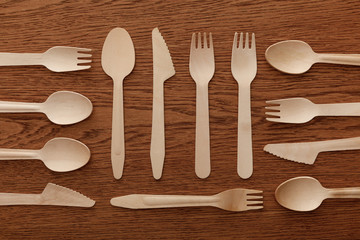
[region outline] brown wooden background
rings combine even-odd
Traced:
[[[278,205],[274,198],[274,191],[280,183],[292,177],[303,175],[315,176],[327,187],[360,186],[360,151],[321,153],[314,165],[309,166],[286,161],[264,152],[262,147],[268,143],[324,140],[360,136],[360,117],[322,117],[301,125],[269,123],[265,119],[265,100],[292,97],[306,97],[317,103],[360,102],[360,67],[317,64],[304,75],[289,75],[278,72],[267,64],[263,54],[268,46],[281,40],[294,39],[307,41],[317,52],[360,53],[360,1],[316,1],[244,1],[240,0],[196,1],[131,1],[87,0],[79,1],[41,0],[13,1],[0,1],[0,52],[40,52],[57,45],[93,48],[93,64],[89,71],[54,73],[43,67],[0,67],[0,99],[10,101],[42,102],[54,91],[71,90],[86,95],[94,103],[94,111],[90,118],[78,124],[64,127],[52,124],[42,114],[0,114],[0,146],[4,148],[41,148],[46,141],[57,136],[76,138],[88,145],[92,152],[91,162],[82,169],[68,173],[55,173],[50,171],[39,161],[1,161],[0,192],[40,193],[48,181],[74,189],[96,200],[96,206],[90,209],[43,206],[26,206],[0,207],[0,239],[271,239],[359,239],[360,200],[327,200],[317,211],[306,213],[293,212]],[[124,80],[124,96],[126,147],[126,160],[123,179],[116,181],[112,176],[110,160],[110,146],[112,91],[112,80],[102,72],[100,59],[102,46],[107,33],[114,27],[125,27],[132,37],[136,52],[136,65],[132,74]],[[234,31],[255,32],[257,41],[258,73],[252,85],[252,107],[254,162],[254,175],[248,180],[241,180],[236,172],[237,85],[230,72],[231,47]],[[191,33],[200,31],[212,32],[215,46],[216,72],[209,88],[212,170],[211,176],[204,180],[198,179],[194,172],[195,106],[195,85],[188,72],[189,49]],[[186,208],[137,211],[112,207],[109,203],[110,198],[132,193],[175,194],[212,194],[234,187],[264,189],[264,210],[233,213],[213,208]],[[165,83],[166,160],[162,179],[156,182],[152,177],[149,154],[150,148],[152,89],[152,63],[151,30],[158,26],[170,49],[177,74]]]

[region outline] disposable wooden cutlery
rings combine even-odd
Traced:
[[[235,33],[233,42],[231,68],[232,74],[238,84],[238,138],[237,161],[237,170],[238,174],[241,178],[246,179],[252,175],[253,171],[252,139],[251,112],[251,97],[250,93],[251,87],[251,83],[255,77],[257,72],[257,64],[255,40],[255,35],[253,32],[250,46],[248,33],[246,33],[245,42],[245,46],[243,43],[243,33],[240,34],[240,40],[238,33]]]
[[[10,101],[0,101],[0,113],[14,113],[37,112],[41,112],[45,114],[51,122],[56,124],[63,125],[73,124],[81,121],[87,118],[91,114],[93,107],[91,101],[87,98],[79,93],[67,91],[59,91],[50,95],[46,101],[42,103],[8,102]]]
[[[61,206],[84,207],[91,207],[95,205],[95,201],[87,197],[80,193],[68,188],[57,185],[52,183],[48,183],[45,188],[41,194],[33,194],[11,193],[0,193],[0,206],[19,205],[48,205]]]
[[[215,70],[215,64],[213,42],[211,32],[209,35],[209,44],[205,32],[202,38],[199,32],[196,40],[196,34],[193,32],[191,42],[189,67],[190,74],[196,84],[196,128],[195,151],[195,169],[196,175],[200,178],[207,178],[210,174],[211,170],[210,157],[210,141],[209,118],[208,91],[208,85],[214,74]]]
[[[291,210],[298,211],[310,211],[314,210],[320,206],[323,201],[328,198],[360,198],[360,187],[344,188],[338,188],[332,189],[328,188],[324,188],[318,180],[314,178],[306,176],[302,176],[294,178],[288,180],[279,185],[275,192],[275,197],[278,203],[282,206]]]
[[[167,46],[158,28],[154,28],[152,32],[153,60],[153,104],[152,121],[151,144],[150,153],[153,175],[155,179],[161,179],[163,169],[165,154],[165,142],[164,119],[164,82],[169,78],[176,74],[169,51]]]
[[[128,32],[122,28],[114,28],[109,33],[103,45],[101,61],[104,72],[112,78],[114,83],[113,98],[112,129],[111,152],[111,158],[114,178],[119,179],[122,177],[125,157],[124,124],[123,99],[123,79],[132,72],[135,64],[135,49],[131,38]]]
[[[60,137],[58,138],[54,138],[50,140],[46,143],[42,149],[38,150],[9,149],[0,148],[0,160],[29,160],[38,159],[42,161],[48,169],[57,172],[67,172],[72,171],[78,169],[87,164],[90,158],[90,150],[86,145],[79,141],[69,138]]]
[[[8,66],[31,65],[42,65],[52,71],[57,72],[62,72],[75,71],[82,70],[90,68],[91,59],[90,59],[92,55],[88,53],[92,50],[91,49],[83,48],[60,46],[56,46],[49,49],[43,53],[0,53],[0,66]]]
[[[360,137],[353,137],[355,138],[350,138],[331,140],[310,142],[292,143],[288,143],[268,144],[264,147],[264,151],[268,152],[279,157],[289,160],[301,163],[309,164],[313,164],[316,160],[317,156],[320,152],[328,151],[332,151],[355,150],[360,149]]]
[[[247,189],[237,188],[224,191],[214,195],[210,196],[182,195],[159,195],[139,194],[135,194],[112,198],[110,203],[114,206],[133,209],[167,208],[176,207],[189,207],[210,206],[229,211],[241,211],[263,209],[262,192],[263,191]]]
[[[310,46],[306,43],[302,41],[296,40],[289,40],[276,43],[268,47],[265,53],[265,57],[269,64],[278,70],[285,73],[294,74],[300,74],[305,72],[309,70],[314,63],[330,63],[334,64],[355,65],[360,66],[360,54],[319,54],[314,52]]]
[[[315,104],[309,100],[305,98],[290,98],[286,99],[281,99],[269,101],[265,102],[273,106],[266,106],[265,108],[272,111],[266,112],[267,115],[270,115],[274,117],[265,118],[269,121],[275,122],[290,123],[305,123],[311,120],[317,116],[360,116],[360,103],[347,103],[325,104]]]

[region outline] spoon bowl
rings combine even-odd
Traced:
[[[322,202],[327,196],[327,191],[320,183],[317,179],[310,177],[298,177],[287,180],[278,186],[275,192],[275,197],[278,203],[284,207],[292,210],[299,211],[310,211],[314,210],[320,206]]]
[[[86,97],[78,93],[69,91],[59,91],[50,95],[47,100],[43,103],[41,108],[43,112],[44,112],[51,122],[61,125],[67,125],[76,123],[81,121],[87,118],[91,114],[93,107],[91,101]]]
[[[317,61],[317,55],[308,44],[302,41],[296,40],[289,40],[276,43],[268,47],[265,53],[265,57],[269,64],[280,71],[287,73],[294,74],[300,74],[305,72],[309,70],[313,64]]]
[[[48,168],[53,171],[60,172],[65,172],[72,171],[78,169],[87,164],[90,158],[90,150],[86,145],[79,141],[73,139],[67,138],[56,138],[49,140],[39,152],[39,157]]]

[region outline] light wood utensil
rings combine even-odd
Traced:
[[[93,108],[92,104],[90,100],[84,96],[78,93],[69,91],[59,91],[50,95],[46,101],[42,103],[30,103],[20,102],[0,101],[0,113],[18,113],[39,112],[44,113],[48,118],[52,122],[56,124],[63,125],[67,125],[76,123],[81,121],[87,118],[91,113]]]
[[[311,120],[317,116],[360,116],[360,103],[357,102],[353,103],[346,103],[324,104],[315,104],[309,100],[305,98],[289,98],[285,99],[281,99],[269,101],[265,102],[274,106],[267,106],[266,109],[273,110],[265,113],[274,117],[266,118],[269,121],[275,122],[290,123],[305,123]]]
[[[245,45],[243,45],[243,33],[240,34],[240,38],[238,41],[239,34],[235,32],[233,44],[231,67],[232,75],[238,83],[239,92],[238,99],[238,139],[237,162],[237,170],[238,174],[241,178],[246,179],[252,175],[253,171],[252,137],[251,112],[251,97],[250,93],[251,89],[251,83],[255,78],[257,71],[257,64],[255,40],[255,33],[252,34],[251,47],[249,41],[249,34],[246,32]]]
[[[318,180],[314,178],[306,176],[301,176],[290,179],[284,182],[278,186],[275,192],[275,197],[278,203],[282,206],[291,210],[298,211],[310,211],[314,210],[320,206],[323,201],[328,198],[360,198],[360,187],[344,188],[336,188],[334,189],[324,188]]]
[[[103,45],[101,61],[104,72],[112,78],[114,83],[113,100],[112,130],[111,155],[113,174],[116,179],[122,178],[125,156],[124,126],[123,97],[123,79],[132,72],[135,64],[135,49],[131,38],[128,32],[122,28],[114,28],[109,33]]]
[[[189,207],[210,206],[215,207],[229,211],[241,211],[261,209],[263,208],[262,194],[262,191],[238,188],[236,189],[230,189],[211,196],[183,195],[159,195],[139,194],[135,194],[112,198],[110,203],[114,206],[133,209],[145,209],[160,208],[183,207]]]
[[[265,57],[269,64],[278,70],[285,73],[294,74],[299,74],[304,73],[310,69],[313,64],[318,63],[330,63],[334,64],[355,65],[360,66],[360,54],[323,54],[315,53],[310,46],[306,43],[302,41],[296,40],[289,40],[276,43],[268,47],[265,53]]]
[[[264,151],[268,152],[279,157],[289,160],[301,163],[309,164],[313,164],[316,160],[317,156],[320,152],[331,151],[356,150],[360,149],[360,137],[353,137],[355,138],[349,138],[332,140],[309,142],[291,143],[268,144],[264,147]]]
[[[209,117],[208,90],[208,85],[214,74],[215,70],[215,64],[213,42],[211,32],[209,35],[209,42],[208,44],[206,33],[203,34],[203,40],[199,32],[196,40],[196,34],[193,32],[191,43],[189,68],[191,77],[192,77],[196,84],[196,128],[195,151],[195,169],[196,175],[200,178],[207,178],[210,174],[211,170],[210,155],[210,140]]]
[[[90,158],[90,151],[88,147],[84,144],[79,141],[69,138],[60,137],[58,138],[54,138],[50,140],[46,143],[42,149],[38,150],[9,149],[0,148],[0,160],[31,160],[38,159],[42,161],[48,169],[57,172],[67,172],[75,170],[80,168],[87,164]]]
[[[32,194],[10,193],[0,193],[0,206],[19,205],[48,205],[61,206],[84,207],[91,207],[95,205],[95,201],[87,197],[80,193],[70,189],[52,183],[48,183],[45,188],[41,194]]]
[[[8,66],[31,65],[42,65],[52,71],[57,72],[77,71],[80,70],[88,69],[92,66],[88,65],[84,65],[91,63],[91,59],[89,59],[92,55],[88,53],[92,49],[83,48],[60,46],[56,46],[49,49],[43,53],[0,53],[0,66]]]
[[[160,179],[162,175],[163,168],[165,156],[165,142],[164,119],[164,82],[175,74],[175,70],[172,61],[168,48],[158,28],[154,28],[152,32],[153,60],[153,104],[152,121],[151,144],[150,153],[153,175],[155,179]]]

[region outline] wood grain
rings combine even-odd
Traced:
[[[264,152],[262,147],[268,143],[324,140],[360,136],[359,117],[318,117],[308,123],[299,125],[270,123],[265,120],[265,100],[292,97],[306,97],[316,103],[351,102],[360,101],[359,67],[317,64],[306,74],[294,76],[280,73],[265,62],[264,53],[269,45],[282,40],[295,39],[307,41],[316,52],[359,53],[360,42],[357,34],[360,21],[359,14],[360,2],[335,0],[255,1],[233,0],[133,1],[87,0],[77,1],[57,0],[41,1],[37,0],[0,1],[1,43],[0,52],[40,52],[57,45],[85,47],[93,49],[93,64],[89,71],[54,73],[43,67],[0,67],[0,99],[8,101],[42,102],[54,91],[63,90],[76,91],[88,97],[94,103],[94,113],[86,120],[73,126],[57,126],[51,123],[41,114],[0,114],[0,146],[4,148],[40,148],[48,140],[57,136],[76,138],[88,145],[92,152],[92,158],[88,165],[77,171],[66,173],[52,173],[39,161],[1,161],[0,192],[16,192],[39,193],[49,181],[74,189],[96,200],[95,208],[90,209],[38,206],[0,207],[0,239],[357,239],[359,235],[357,220],[360,216],[360,200],[328,200],[316,211],[308,213],[293,212],[279,206],[274,199],[274,191],[280,183],[292,177],[303,175],[315,176],[327,187],[341,187],[360,186],[360,168],[359,151],[321,153],[313,166],[308,166],[286,161]],[[136,53],[136,63],[133,73],[124,80],[124,93],[126,156],[123,178],[119,181],[113,180],[110,159],[112,80],[103,73],[100,60],[102,45],[108,32],[115,27],[125,27],[132,37]],[[252,85],[252,103],[254,174],[249,180],[241,180],[236,172],[237,85],[230,72],[231,47],[234,31],[255,32],[257,43],[258,73]],[[196,177],[194,169],[195,111],[195,85],[188,72],[189,51],[191,32],[213,32],[216,66],[216,71],[209,90],[212,173],[208,179],[202,180]],[[188,208],[136,211],[112,207],[109,202],[112,197],[134,193],[169,194],[200,194],[209,195],[234,187],[264,189],[264,210],[232,213],[213,208]],[[162,180],[157,181],[152,178],[150,159],[152,88],[152,63],[151,32],[154,27],[159,28],[167,43],[175,65],[176,75],[165,83],[166,158]]]

